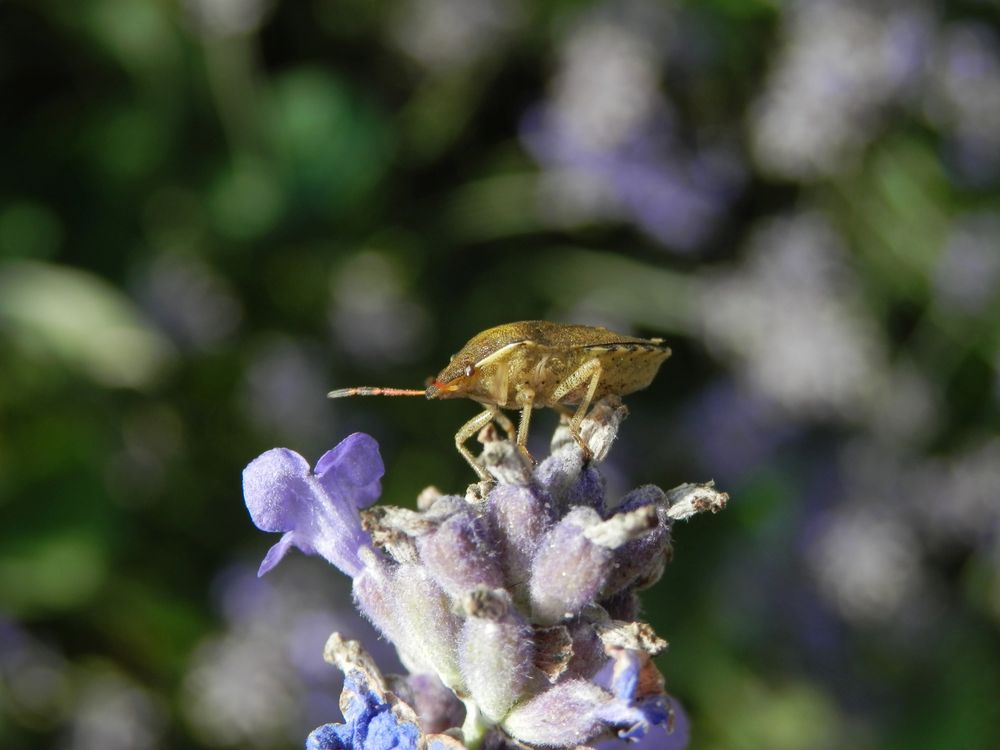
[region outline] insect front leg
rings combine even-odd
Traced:
[[[526,445],[532,413],[535,394],[533,390],[529,389],[524,389],[521,393],[521,398],[522,410],[518,428],[516,444],[522,455],[529,460],[531,464],[535,464],[535,461],[528,451]]]
[[[552,401],[557,403],[568,394],[589,380],[584,398],[581,401],[570,423],[570,428],[574,437],[585,453],[589,452],[583,443],[579,430],[582,421],[587,412],[596,392],[602,373],[602,367],[599,359],[595,358],[586,362],[562,381],[553,392]]]
[[[489,407],[465,423],[458,431],[455,436],[455,442],[457,449],[477,474],[481,480],[491,480],[489,473],[477,463],[472,453],[464,444],[481,429],[496,418],[499,413],[496,407]],[[504,418],[510,426],[510,432],[514,431],[509,419]]]

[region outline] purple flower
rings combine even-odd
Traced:
[[[418,716],[411,706],[388,689],[387,682],[367,652],[355,641],[346,640],[336,633],[330,637],[325,650],[326,659],[340,668],[346,676],[340,702],[346,722],[342,724],[325,724],[314,730],[307,739],[306,750],[416,750],[421,747],[430,750],[464,750],[461,743],[445,735],[425,734],[420,727]]]
[[[350,673],[346,676],[342,699],[346,724],[326,724],[315,729],[307,739],[306,750],[416,750],[422,733],[416,723],[403,720],[392,708],[383,694],[374,690],[359,673]]]
[[[672,722],[671,702],[652,659],[667,647],[648,625],[638,621],[638,591],[656,582],[666,561],[673,522],[702,511],[721,509],[728,497],[708,485],[684,485],[668,492],[647,485],[616,501],[605,496],[605,483],[595,464],[605,455],[626,412],[615,399],[597,403],[579,429],[587,454],[564,425],[557,430],[551,455],[536,466],[500,437],[488,438],[482,465],[499,481],[478,483],[465,497],[426,490],[416,509],[383,506],[359,513],[376,499],[383,467],[372,438],[354,434],[321,459],[313,472],[301,456],[284,448],[269,451],[249,465],[244,474],[245,501],[258,527],[286,533],[260,566],[266,572],[291,546],[322,555],[353,578],[354,603],[396,647],[411,679],[384,678],[359,644],[332,636],[325,655],[347,675],[341,703],[346,723],[322,725],[310,735],[307,750],[393,750],[453,748],[484,747],[500,750],[524,745],[565,748],[613,737],[633,742]]]
[[[254,524],[261,530],[285,532],[281,539],[269,550],[261,564],[258,575],[263,575],[277,564],[292,546],[308,554],[319,554],[348,575],[354,578],[363,568],[358,551],[372,546],[371,537],[362,529],[359,511],[377,501],[381,491],[380,481],[384,468],[375,439],[362,433],[354,433],[321,457],[313,472],[302,455],[285,448],[277,448],[267,451],[249,464],[243,471],[244,498]]]

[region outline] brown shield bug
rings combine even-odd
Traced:
[[[485,410],[464,424],[455,435],[456,447],[482,480],[491,478],[464,444],[490,421],[497,421],[524,454],[532,410],[536,407],[551,407],[568,414],[575,405],[570,425],[571,431],[582,447],[579,426],[593,400],[610,395],[622,396],[647,387],[671,352],[661,338],[645,339],[617,334],[604,328],[539,321],[523,321],[494,327],[473,336],[424,390],[372,387],[357,387],[334,390],[328,394],[330,398],[374,395],[397,396],[425,396],[430,399],[467,398],[486,406]],[[500,409],[520,409],[521,415],[516,435],[512,423]]]

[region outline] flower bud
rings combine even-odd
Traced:
[[[569,680],[558,684],[537,696],[515,707],[503,721],[503,727],[514,738],[531,745],[570,747],[584,743],[604,731],[607,725],[594,708],[603,706],[611,700],[611,694],[591,682],[584,680]]]
[[[413,564],[403,564],[396,569],[392,585],[399,621],[407,631],[407,641],[414,644],[421,664],[424,668],[414,670],[414,665],[405,664],[411,672],[435,672],[443,683],[456,692],[464,691],[454,646],[459,632],[459,620],[453,612],[448,598],[423,567]]]
[[[500,721],[520,697],[532,671],[533,654],[532,629],[513,606],[509,595],[505,590],[480,588],[466,596],[463,606],[468,616],[464,623],[459,645],[462,674],[469,691],[483,715],[494,723]]]
[[[544,538],[532,563],[530,586],[530,598],[533,616],[539,624],[551,624],[575,615],[595,599],[608,578],[613,551],[590,540],[585,534],[586,530],[602,523],[599,514],[591,508],[577,507],[568,513]]]
[[[661,489],[653,485],[645,485],[634,490],[625,496],[617,510],[619,514],[633,512],[650,506],[656,509],[656,526],[646,534],[626,542],[615,550],[611,572],[603,592],[603,597],[612,597],[631,586],[645,587],[655,582],[662,575],[670,542],[670,520],[666,514],[666,495]]]
[[[515,599],[521,601],[517,586],[529,580],[532,559],[536,553],[540,541],[553,523],[554,513],[551,502],[543,492],[527,487],[501,484],[496,486],[489,494],[487,502],[487,515],[496,538],[502,567],[507,581],[512,583]]]
[[[565,501],[567,508],[579,505],[593,508],[603,515],[605,511],[605,480],[598,470],[591,464],[583,468],[577,481],[568,488]]]
[[[363,566],[361,572],[353,579],[352,592],[357,608],[376,628],[382,635],[396,646],[401,658],[412,663],[416,659],[417,650],[410,631],[400,619],[397,611],[393,581],[394,565],[387,562],[372,550],[366,550],[361,558]]]
[[[392,691],[415,710],[421,730],[428,734],[443,732],[452,727],[461,725],[466,709],[452,691],[443,685],[434,674],[415,674],[410,676],[388,675],[386,679]]]
[[[450,516],[432,532],[419,538],[417,543],[421,559],[430,574],[446,593],[455,598],[459,598],[478,586],[498,588],[503,586],[503,577],[499,560],[491,548],[496,546],[489,538],[484,522],[468,509]]]
[[[563,510],[568,509],[567,497],[571,489],[578,483],[584,462],[583,457],[578,447],[574,445],[555,451],[538,465],[535,471],[535,478],[539,485],[545,489],[552,498],[557,508]]]

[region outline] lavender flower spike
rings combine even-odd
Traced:
[[[599,466],[627,413],[616,397],[606,397],[594,405],[578,429],[584,448],[565,423],[555,431],[549,456],[536,466],[495,429],[483,429],[481,465],[496,481],[482,481],[459,496],[427,488],[415,509],[383,506],[360,513],[378,497],[383,467],[373,438],[355,433],[324,456],[312,471],[304,458],[287,449],[269,450],[244,471],[244,493],[253,521],[263,530],[286,532],[265,558],[260,570],[270,569],[291,546],[321,555],[352,577],[355,604],[396,647],[407,677],[383,677],[359,644],[332,635],[325,656],[346,674],[341,702],[345,723],[324,724],[310,735],[306,750],[493,750],[590,748],[606,739],[646,742],[660,750],[680,750],[686,741],[686,731],[675,731],[678,713],[653,660],[668,644],[640,619],[639,592],[655,583],[667,562],[675,524],[696,514],[721,510],[729,497],[709,483],[682,485],[668,492],[648,485],[618,498],[608,497]]]
[[[264,453],[249,464],[243,471],[244,498],[254,524],[263,531],[283,531],[285,535],[268,551],[257,574],[262,575],[275,566],[292,546],[308,554],[319,554],[349,576],[355,577],[363,567],[358,554],[360,548],[372,546],[371,537],[362,529],[359,511],[375,502],[381,493],[381,478],[385,470],[375,440],[363,433],[354,433],[322,456],[312,471],[302,455],[285,448],[275,448]]]

